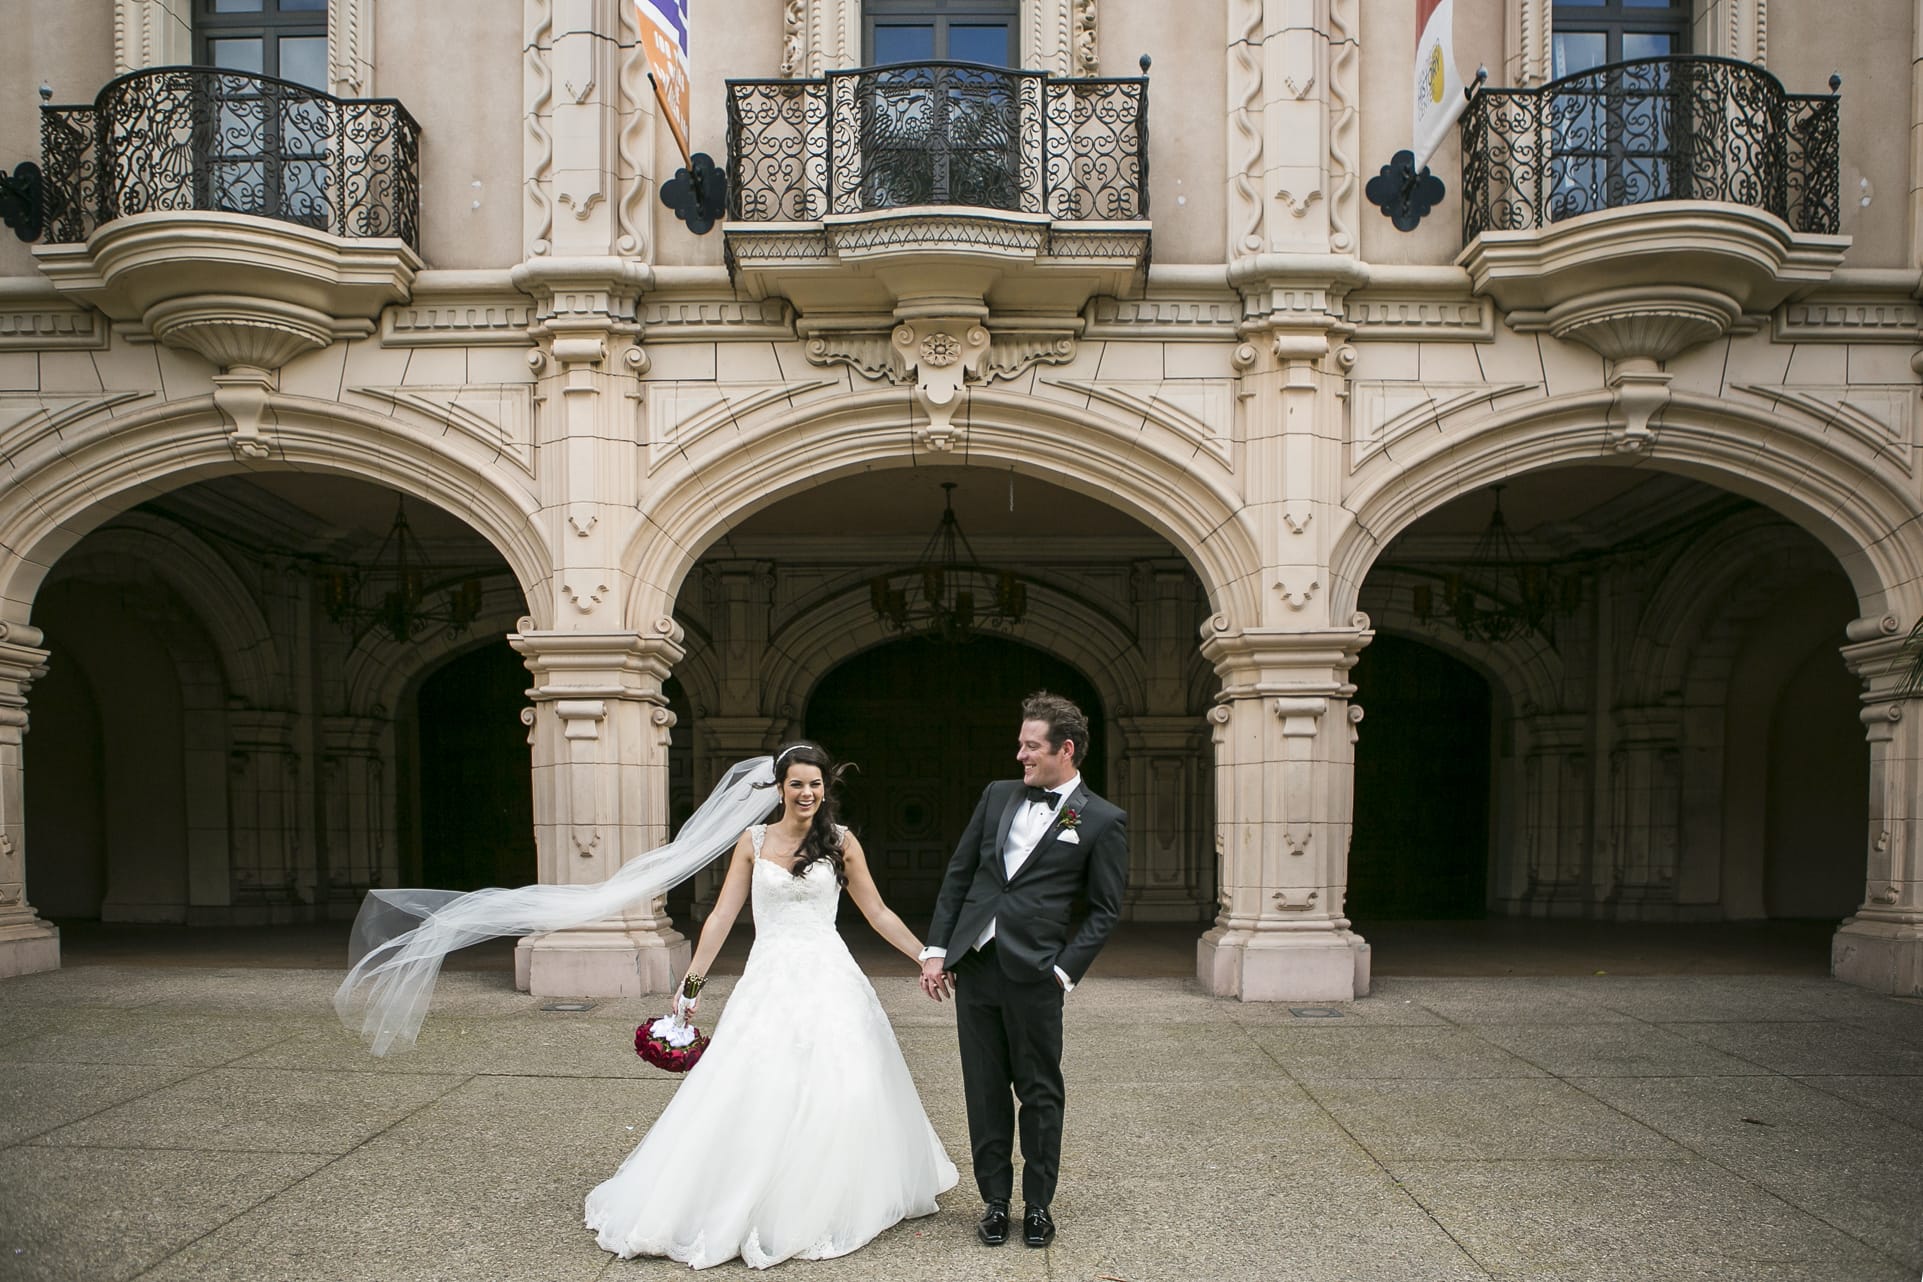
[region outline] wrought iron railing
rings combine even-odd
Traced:
[[[1563,78],[1533,89],[1483,89],[1476,93],[1461,121],[1465,242],[1489,231],[1534,229],[1597,210],[1670,200],[1720,201],[1765,209],[1799,232],[1833,234],[1839,228],[1839,102],[1834,79],[1830,95],[1788,95],[1773,74],[1750,64],[1722,58],[1675,57],[1617,63]]]
[[[130,215],[159,211],[224,211],[299,224],[346,238],[398,238],[419,249],[419,126],[398,100],[342,100],[285,80],[203,67],[166,67],[134,72],[106,84],[92,105],[48,106],[42,109],[42,161],[47,193],[46,239],[57,242],[83,241],[98,225]]]
[[[1148,217],[1147,78],[1071,79],[965,63],[933,62],[837,71],[815,80],[742,80],[729,82],[729,214],[739,221],[815,221],[824,217],[921,205],[965,206],[1045,215],[1056,220],[1125,221]]]

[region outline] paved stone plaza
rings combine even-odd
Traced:
[[[1294,1009],[1211,1000],[1184,979],[1095,977],[1069,999],[1070,1113],[1056,1244],[1046,1252],[976,1246],[967,1176],[938,1216],[899,1227],[851,1258],[780,1266],[805,1282],[857,1279],[1267,1280],[1712,1279],[1913,1282],[1923,1270],[1923,1002],[1882,998],[1814,976],[1387,979],[1354,1005]],[[545,1012],[495,968],[449,972],[418,1050],[385,1062],[370,1058],[334,1022],[327,1001],[337,973],[318,969],[84,965],[0,983],[0,1279],[168,1280],[641,1279],[683,1275],[665,1261],[612,1261],[580,1227],[580,1199],[631,1147],[676,1086],[631,1054],[630,1029],[655,1001],[605,1001],[585,1013]],[[905,975],[877,980],[936,1127],[965,1170],[966,1138],[949,1007],[928,1004]],[[706,1016],[713,1018],[733,981],[717,978]]]

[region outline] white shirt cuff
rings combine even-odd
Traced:
[[[1075,984],[1061,967],[1057,966],[1053,968],[1055,974],[1059,979],[1063,987],[1064,994],[1071,992],[1075,986]]]
[[[918,960],[924,961],[934,958],[945,958],[947,951],[945,947],[933,946],[926,946],[919,953]]]

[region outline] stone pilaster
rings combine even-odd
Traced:
[[[59,968],[59,930],[38,916],[25,894],[25,857],[23,742],[28,726],[27,694],[34,681],[46,673],[49,653],[38,647],[43,638],[39,630],[28,625],[0,622],[0,978]]]
[[[1613,857],[1598,872],[1597,899],[1615,915],[1630,919],[1674,918],[1682,815],[1680,725],[1677,710],[1640,708],[1619,710],[1610,762]]]
[[[1901,632],[1875,621],[1859,620],[1848,629],[1854,643],[1842,648],[1847,665],[1864,683],[1861,714],[1870,747],[1870,782],[1866,892],[1862,906],[1837,930],[1832,943],[1832,973],[1838,978],[1882,993],[1923,998],[1923,695],[1901,688],[1907,663]]]
[[[607,879],[631,859],[666,842],[669,807],[667,747],[674,722],[660,687],[683,652],[681,630],[670,622],[652,636],[631,632],[539,631],[527,620],[510,640],[532,674],[532,707],[522,714],[531,731],[537,860],[543,884],[591,884]],[[688,962],[691,948],[667,917],[662,896],[590,926],[525,938],[515,952],[517,985],[537,995],[630,995],[669,990]]]
[[[1589,897],[1590,789],[1588,716],[1580,713],[1541,713],[1518,719],[1518,738],[1522,740],[1524,884],[1507,894],[1498,893],[1510,911],[1539,916],[1578,916],[1584,914]]]
[[[383,885],[380,872],[394,861],[386,837],[395,827],[390,764],[385,748],[391,723],[382,717],[342,716],[324,719],[321,769],[324,776],[324,809],[321,817],[330,854],[328,893],[324,900],[331,916],[352,916],[367,886]]]
[[[1122,776],[1118,793],[1130,819],[1131,863],[1124,916],[1130,921],[1194,923],[1206,908],[1200,897],[1206,879],[1203,864],[1211,849],[1204,826],[1206,775],[1203,750],[1210,724],[1198,716],[1120,716],[1113,723],[1120,740]]]
[[[1198,944],[1198,976],[1211,993],[1249,1000],[1349,1000],[1368,991],[1368,949],[1343,915],[1351,818],[1354,743],[1361,710],[1350,707],[1347,672],[1371,637],[1366,616],[1356,616],[1348,629],[1294,632],[1262,631],[1208,636],[1202,648],[1224,682],[1218,703],[1208,716],[1215,729],[1220,915]]]
[[[1228,241],[1232,258],[1271,254],[1357,254],[1357,220],[1362,196],[1358,165],[1360,65],[1357,0],[1311,0],[1281,5],[1258,0],[1230,0],[1227,63],[1230,184]]]

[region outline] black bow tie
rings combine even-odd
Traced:
[[[1052,807],[1058,804],[1060,800],[1060,793],[1043,788],[1039,786],[1029,785],[1026,789],[1026,801],[1031,804],[1036,803],[1048,804]]]

